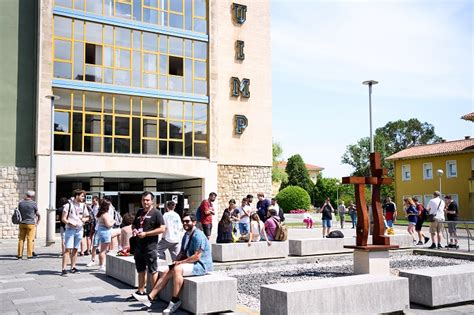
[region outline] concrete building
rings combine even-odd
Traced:
[[[68,197],[73,189],[82,188],[90,194],[110,195],[121,212],[134,212],[140,203],[139,191],[150,190],[158,193],[158,205],[171,198],[176,198],[180,208],[195,209],[201,200],[214,190],[218,193],[217,208],[222,211],[230,198],[239,199],[249,193],[264,192],[269,195],[271,191],[272,140],[270,44],[270,1],[184,0],[6,0],[0,2],[0,28],[4,45],[0,46],[2,71],[0,90],[1,113],[0,158],[0,234],[3,239],[16,236],[16,227],[11,225],[10,216],[17,202],[29,188],[36,190],[39,209],[44,218],[49,202],[51,131],[51,101],[45,96],[53,94],[61,98],[55,101],[54,122],[54,201],[64,196]],[[37,234],[42,238],[46,232],[46,219],[42,221]]]
[[[403,198],[415,196],[426,205],[433,196],[432,195],[435,190],[441,190],[442,195],[451,195],[453,199],[458,203],[459,209],[459,217],[465,220],[472,220],[474,217],[474,140],[467,136],[465,139],[411,147],[396,153],[386,158],[390,162],[394,163],[396,198],[397,209],[403,209]],[[443,171],[438,174],[438,170]]]

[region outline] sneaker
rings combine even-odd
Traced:
[[[429,248],[428,246],[428,249],[436,249],[436,246],[433,242],[432,244]]]
[[[439,242],[437,248],[440,249],[442,249],[443,248],[441,244]]]
[[[430,238],[425,236],[424,239],[425,245],[430,239]]]
[[[22,260],[23,258],[19,256],[17,256],[18,261],[19,260]]]
[[[85,266],[90,267],[91,267],[97,264],[96,263],[94,260],[92,260]]]
[[[66,269],[63,269],[61,273],[61,276],[67,276],[67,272]]]
[[[139,292],[137,289],[137,291],[127,298],[126,297],[126,301],[137,301],[139,300],[135,298],[135,295],[141,296],[145,296],[147,295],[146,292]]]
[[[84,254],[84,256],[86,256],[90,255],[90,252],[89,251],[85,251]]]
[[[143,293],[143,295],[134,293],[132,294],[135,299],[146,306],[147,307],[151,307],[151,301],[149,297],[146,293]]]
[[[419,241],[415,244],[418,245],[424,245],[423,242]]]
[[[174,312],[181,306],[182,302],[183,301],[179,300],[175,303],[171,301],[170,302],[165,310],[163,310],[163,313],[172,313]]]
[[[106,270],[105,266],[100,266],[98,270],[100,272],[104,272],[105,274]]]
[[[75,267],[73,268],[71,268],[71,273],[75,274],[79,274],[81,272]]]
[[[33,250],[32,255],[33,257],[37,257],[38,256]]]

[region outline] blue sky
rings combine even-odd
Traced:
[[[356,143],[358,139],[369,135],[368,87],[360,83],[365,80],[373,79],[381,82],[373,88],[372,98],[374,130],[390,121],[413,118],[434,125],[436,134],[447,140],[455,140],[474,135],[474,124],[460,119],[462,115],[474,111],[473,78],[474,39],[473,22],[474,1],[449,0],[441,1],[333,1],[271,0],[273,118],[273,140],[282,144],[284,159],[299,152],[307,163],[324,166],[324,177],[345,177],[353,170],[350,166],[342,165],[340,161],[347,145]]]

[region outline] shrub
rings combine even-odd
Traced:
[[[310,197],[306,190],[300,187],[296,186],[288,186],[279,192],[276,197],[278,203],[283,209],[285,213],[289,213],[292,210],[298,209],[302,209],[309,210],[311,205]]]

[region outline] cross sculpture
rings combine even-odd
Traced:
[[[356,246],[344,246],[350,248],[366,250],[382,250],[392,248],[398,248],[398,245],[390,245],[390,238],[384,235],[385,228],[384,223],[380,198],[380,191],[381,185],[388,185],[392,183],[392,178],[384,178],[383,176],[387,175],[387,169],[382,168],[381,163],[381,158],[379,152],[370,153],[371,177],[342,177],[342,184],[355,184],[355,196],[357,211],[357,215]],[[374,223],[373,240],[373,245],[367,245],[369,230],[369,216],[365,199],[365,185],[372,185],[372,210]]]

